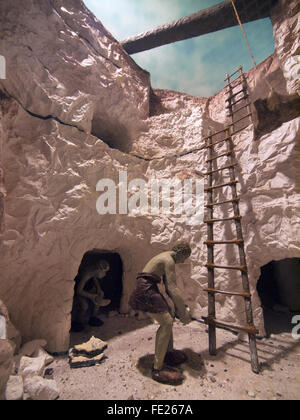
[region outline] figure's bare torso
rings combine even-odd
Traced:
[[[143,269],[143,272],[148,273],[152,273],[157,275],[160,277],[164,276],[166,273],[166,266],[174,265],[174,270],[175,268],[175,262],[173,258],[172,257],[172,251],[168,251],[157,255],[150,260]]]

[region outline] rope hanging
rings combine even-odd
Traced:
[[[270,90],[270,93],[267,100],[268,105],[269,109],[273,111],[279,108],[280,103],[280,99],[277,93],[276,93],[271,85],[267,79],[268,78],[264,78],[265,81]],[[257,64],[252,53],[251,47],[250,46],[243,26],[241,21],[237,10],[235,5],[234,0],[231,0],[232,5],[239,24],[240,26],[245,39],[253,62],[256,68]]]
[[[247,44],[250,54],[251,57],[255,67],[257,66],[257,64],[252,53],[252,51],[249,44],[247,37],[245,32],[241,21],[237,10],[235,5],[234,0],[231,0],[232,5],[238,21]]]

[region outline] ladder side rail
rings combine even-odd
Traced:
[[[212,355],[216,355],[216,326],[212,324],[208,326],[209,334],[209,353]],[[208,318],[215,318],[216,314],[215,305],[215,294],[210,293],[208,296]],[[215,285],[215,271],[213,267],[209,267],[208,270],[208,288],[214,289]],[[214,264],[214,249],[213,245],[207,245],[207,256],[208,264]],[[213,164],[211,159],[213,155],[213,147],[208,147],[208,172],[211,172],[213,170]],[[214,241],[213,225],[209,224],[207,226],[207,233],[208,241]],[[209,203],[213,201],[213,190],[209,190],[207,193],[207,199]],[[213,183],[213,174],[211,173],[208,176],[208,186],[211,187]],[[208,217],[213,218],[213,207],[209,207],[207,211]],[[208,144],[212,146],[212,137],[208,137]]]
[[[247,268],[245,271],[241,271],[243,289],[245,293],[249,293],[249,297],[245,297],[244,299],[247,324],[251,327],[254,327],[254,322],[251,299],[250,288]],[[258,358],[256,342],[256,338],[254,334],[248,332],[249,345],[251,361],[252,370],[255,374],[260,372],[260,367]],[[238,246],[240,261],[240,265],[247,267],[246,257],[245,255],[243,234],[242,229],[241,220],[240,218],[235,220],[236,230],[237,234],[237,238],[243,241]],[[226,142],[227,146],[227,150],[234,150],[234,145],[231,136],[231,132],[235,129],[232,125],[228,130],[228,134],[229,140]],[[239,204],[238,202],[233,202],[234,215],[240,217]],[[230,180],[236,180],[235,171],[235,166],[229,169],[230,176]],[[236,184],[231,185],[233,198],[238,198]],[[231,153],[230,158],[231,165],[234,162],[234,158]]]

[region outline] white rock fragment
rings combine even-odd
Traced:
[[[5,399],[14,401],[23,399],[23,379],[21,376],[17,375],[11,375],[7,383],[5,393]]]
[[[248,396],[251,398],[255,398],[256,395],[253,391],[249,390],[251,391],[247,391]]]
[[[37,357],[44,357],[45,361],[45,366],[49,365],[51,363],[54,361],[54,357],[49,354],[42,348],[40,348],[37,353]]]
[[[33,376],[25,379],[24,384],[24,391],[29,395],[32,400],[53,400],[57,399],[59,395],[59,391],[55,380],[47,379],[42,378],[38,376]]]
[[[45,367],[45,361],[46,359],[44,355],[43,355],[39,357],[33,357],[33,358],[25,356],[22,356],[21,358],[18,372],[24,379],[28,377],[37,376],[42,375]]]
[[[2,315],[0,315],[0,339],[5,339],[7,338],[6,333],[6,320],[4,316]]]
[[[7,381],[10,375],[12,374],[13,370],[13,350],[8,340],[6,340],[0,339],[0,399],[3,392],[4,393]]]

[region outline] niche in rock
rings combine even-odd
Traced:
[[[114,121],[107,116],[107,118],[102,117],[98,116],[94,116],[92,123],[91,134],[96,137],[100,139],[113,149],[117,149],[125,153],[129,152],[130,146],[130,136],[126,127],[118,121]]]
[[[300,313],[300,258],[289,258],[278,261],[272,261],[261,268],[261,275],[258,281],[257,290],[262,304],[264,315],[265,328],[268,336],[272,333],[291,332],[292,328],[292,319],[294,315]]]
[[[78,301],[78,292],[79,284],[83,277],[86,279],[83,291],[94,294],[98,292],[95,288],[95,280],[99,285],[104,294],[103,299],[111,302],[107,305],[97,307],[97,315],[101,317],[101,314],[120,309],[120,304],[123,288],[123,266],[121,258],[119,254],[114,252],[98,249],[94,249],[86,252],[83,257],[78,270],[78,273],[74,280],[75,281],[74,290],[74,301],[72,313],[72,330],[75,331],[76,326],[81,325],[88,324],[91,318],[95,316],[95,306],[91,300],[84,297],[82,302]],[[107,262],[109,266],[109,270],[106,272],[105,277],[101,278],[97,276],[97,271],[96,267],[103,265],[103,262]]]

